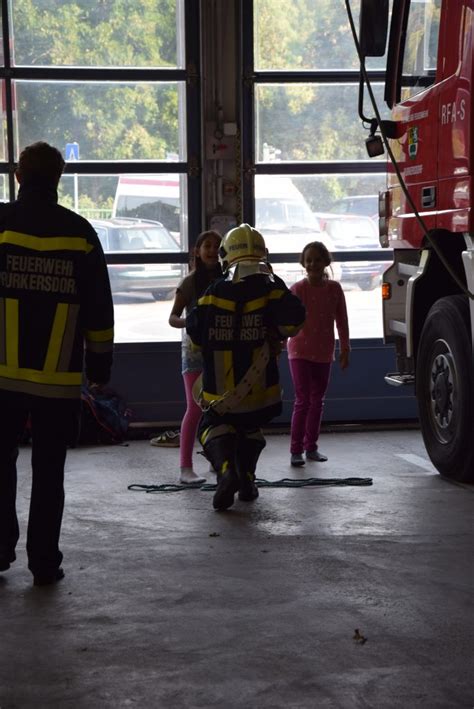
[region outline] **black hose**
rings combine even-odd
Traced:
[[[373,484],[372,478],[361,478],[351,477],[349,478],[316,478],[298,479],[286,478],[275,481],[268,481],[264,479],[256,479],[256,485],[260,488],[293,488],[314,487],[337,486],[369,486]],[[127,489],[133,491],[140,491],[148,493],[161,493],[178,492],[184,490],[197,489],[203,491],[215,491],[217,488],[217,484],[207,483],[191,483],[185,484],[175,483],[165,483],[157,485],[151,485],[135,483],[129,485]]]

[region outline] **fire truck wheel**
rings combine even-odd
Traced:
[[[474,448],[472,441],[474,430],[474,395],[469,308],[467,297],[456,295],[442,298],[435,303],[430,310],[421,333],[416,368],[416,386],[421,430],[427,451],[434,465],[441,474],[455,480],[465,482],[474,480]]]

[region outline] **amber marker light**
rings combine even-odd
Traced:
[[[383,283],[382,286],[382,298],[383,300],[387,300],[391,298],[391,284],[389,283]]]

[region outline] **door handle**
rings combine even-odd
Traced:
[[[436,203],[436,186],[431,186],[427,187],[422,187],[422,208],[430,208],[435,207]]]

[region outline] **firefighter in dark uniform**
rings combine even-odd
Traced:
[[[64,166],[63,158],[57,149],[41,141],[25,148],[20,156],[16,176],[20,186],[17,201],[0,205],[0,572],[7,570],[16,557],[15,550],[19,537],[16,502],[18,444],[29,418],[32,438],[32,486],[26,544],[29,568],[37,585],[53,584],[64,576],[59,541],[64,503],[64,469],[67,446],[76,442],[78,430],[83,369],[89,382],[98,385],[108,383],[112,361],[113,337],[113,304],[105,258],[96,233],[87,220],[58,204],[57,188]]]
[[[218,473],[218,483],[213,502],[214,509],[226,509],[232,505],[237,490],[241,501],[251,501],[259,495],[255,482],[255,472],[259,456],[266,443],[260,428],[281,413],[281,395],[277,357],[281,341],[296,334],[304,322],[305,310],[300,300],[290,292],[283,281],[273,274],[267,262],[267,253],[263,237],[257,230],[247,224],[242,224],[225,234],[220,250],[225,276],[211,285],[187,318],[186,329],[194,344],[202,350],[203,356],[202,386],[198,396],[204,413],[200,423],[198,435],[206,456]]]

